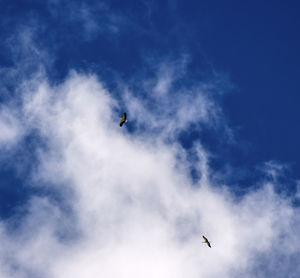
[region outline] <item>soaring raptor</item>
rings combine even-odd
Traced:
[[[121,119],[120,123],[120,127],[122,127],[122,126],[126,121],[127,123],[127,117],[126,113],[123,113],[123,117]]]
[[[202,236],[204,240],[203,244],[204,243],[205,243],[209,246],[208,247],[212,248],[211,247],[210,243],[206,237],[202,235]]]

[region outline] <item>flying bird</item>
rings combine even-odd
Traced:
[[[127,117],[126,113],[123,113],[123,117],[121,119],[120,123],[120,127],[122,127],[122,126],[126,121],[127,123]]]
[[[210,243],[206,237],[202,235],[202,236],[204,240],[203,244],[204,243],[205,243],[209,246],[208,247],[212,248],[211,247]]]

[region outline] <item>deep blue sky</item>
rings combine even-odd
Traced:
[[[44,61],[49,79],[52,83],[58,83],[66,77],[70,69],[97,73],[110,89],[114,89],[116,78],[125,80],[143,72],[147,75],[147,67],[144,63],[159,60],[173,61],[185,55],[189,55],[188,80],[182,81],[187,83],[196,80],[218,79],[222,75],[224,95],[219,98],[226,118],[235,134],[236,143],[223,142],[210,131],[200,133],[193,130],[181,140],[186,147],[200,137],[215,155],[212,165],[217,169],[223,169],[228,162],[239,174],[232,173],[227,176],[227,183],[246,185],[252,184],[257,166],[266,161],[273,160],[290,165],[287,181],[291,190],[295,189],[289,179],[300,177],[300,154],[298,146],[300,139],[300,93],[299,77],[300,73],[300,35],[300,1],[294,1],[128,1],[104,1],[100,6],[99,1],[48,1],[12,1],[0,1],[0,67],[7,69],[14,68],[19,61],[24,61],[27,55],[14,44],[16,34],[22,32],[24,25],[31,28],[36,46],[49,54],[51,61]],[[1,199],[0,212],[5,215],[8,207],[12,207],[20,201],[23,187],[15,170],[7,164],[1,168],[1,183],[0,187]],[[87,32],[82,20],[77,19],[76,11],[83,6],[89,7],[90,16],[100,28]],[[17,79],[7,77],[2,70],[1,75],[2,101],[11,95]],[[20,75],[28,75],[36,69],[33,62]],[[10,185],[19,184],[18,190],[12,191]],[[17,49],[11,50],[12,44]]]

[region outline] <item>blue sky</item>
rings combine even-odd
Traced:
[[[206,256],[203,250],[193,259],[187,260],[195,251],[192,246],[198,247],[197,233],[208,233],[220,247],[228,249],[228,253],[218,250],[206,259],[209,266],[217,259],[224,270],[224,277],[271,277],[298,277],[300,269],[289,269],[293,261],[300,260],[297,236],[299,231],[300,157],[297,145],[300,140],[299,123],[299,50],[300,4],[296,1],[146,1],[66,1],[62,0],[32,1],[0,1],[0,145],[0,240],[9,242],[0,251],[1,277],[84,277],[95,277],[103,272],[108,277],[120,277],[111,265],[118,265],[126,277],[149,277],[174,277],[175,269],[179,278],[190,268],[189,277],[219,277],[221,269],[210,272],[197,269],[196,265]],[[49,263],[49,259],[59,253],[67,255],[81,247],[83,251],[73,258],[75,262],[92,260],[90,264],[75,264],[59,256],[44,272],[43,267]],[[266,243],[260,248],[245,244],[253,233],[261,234]],[[120,130],[117,122],[125,110],[130,121]],[[284,257],[288,257],[276,275],[273,264]],[[48,250],[36,263],[31,263],[36,251]],[[140,262],[145,268],[125,268],[124,263]],[[136,223],[147,226],[146,218],[153,225],[153,233],[139,227]],[[281,239],[287,251],[281,251],[271,243]],[[20,251],[20,240],[29,248],[27,256]],[[161,252],[166,254],[166,260],[159,264]],[[134,234],[132,238],[121,232],[127,230]],[[101,265],[94,264],[94,258],[101,258]],[[254,223],[251,232],[245,228],[250,223]],[[157,265],[157,272],[150,273],[153,265]],[[237,242],[228,234],[239,235]],[[100,236],[90,233],[91,228],[98,232]],[[139,258],[139,252],[145,252],[147,256]],[[91,269],[89,273],[82,272],[83,267]],[[148,239],[149,245],[143,243],[142,237]],[[241,255],[245,259],[233,264]]]
[[[222,107],[231,126],[235,131],[240,141],[247,141],[248,146],[246,151],[233,158],[231,153],[225,159],[233,159],[238,165],[242,161],[252,166],[267,160],[276,160],[291,164],[295,175],[300,170],[297,162],[299,155],[293,148],[299,141],[299,133],[296,128],[299,118],[297,106],[299,100],[297,77],[299,73],[298,37],[299,21],[297,17],[299,6],[295,0],[284,4],[279,1],[267,1],[263,3],[257,1],[240,3],[238,0],[224,3],[217,1],[192,2],[187,4],[182,1],[172,1],[168,3],[133,1],[125,4],[120,1],[112,1],[102,4],[90,4],[96,8],[90,10],[84,2],[52,1],[47,6],[37,1],[13,1],[3,5],[1,31],[2,37],[8,39],[13,33],[22,28],[22,22],[36,28],[34,35],[39,47],[49,52],[53,61],[48,67],[49,78],[54,82],[65,78],[70,69],[86,70],[97,73],[109,84],[113,85],[113,78],[116,74],[125,79],[145,70],[145,59],[149,63],[156,59],[177,59],[184,54],[189,56],[189,76],[190,80],[212,78],[214,74],[224,75],[226,96],[222,98]],[[9,46],[2,45],[1,60],[2,65],[8,66],[17,61],[11,61]],[[78,8],[83,8],[87,12],[79,12]]]

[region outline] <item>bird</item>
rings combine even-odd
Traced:
[[[203,244],[204,243],[205,243],[209,246],[208,247],[212,248],[211,247],[210,243],[206,237],[202,235],[202,236],[204,240]]]
[[[126,121],[127,123],[127,116],[125,112],[124,111],[123,116],[121,119],[120,123],[120,127],[122,127],[122,126]]]

